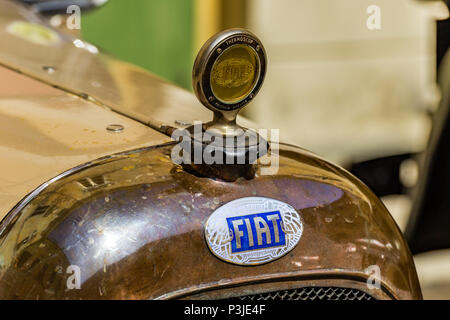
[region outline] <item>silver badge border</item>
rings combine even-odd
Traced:
[[[280,258],[295,248],[301,238],[303,231],[303,223],[300,215],[292,206],[279,200],[263,197],[245,197],[228,202],[215,210],[208,219],[205,225],[205,238],[210,251],[217,257],[228,262],[239,265],[258,265],[270,262]],[[278,247],[259,249],[231,254],[231,246],[232,234],[228,228],[226,218],[271,211],[280,211],[282,220],[283,230],[286,236],[286,245]]]

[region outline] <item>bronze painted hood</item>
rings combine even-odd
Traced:
[[[421,297],[420,290],[412,258],[399,229],[380,201],[360,182],[345,171],[303,150],[285,145],[280,147],[280,167],[277,174],[261,176],[259,166],[255,179],[238,179],[234,183],[194,176],[170,161],[171,144],[164,146],[142,149],[105,158],[72,170],[37,190],[18,206],[1,225],[0,238],[2,258],[0,288],[0,298],[55,299],[134,299],[195,297],[200,298],[226,298],[232,296],[301,287],[310,285],[353,288],[366,292],[377,299],[416,299]],[[213,211],[232,200],[249,196],[269,197],[288,203],[301,215],[304,225],[303,235],[295,249],[278,260],[259,266],[238,266],[217,259],[209,250],[205,240],[204,224]],[[368,289],[366,282],[369,276],[365,269],[375,265],[380,268],[382,282],[381,289]],[[66,285],[71,273],[66,272],[73,264],[81,269],[80,290],[68,290]]]

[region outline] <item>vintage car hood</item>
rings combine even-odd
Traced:
[[[173,128],[182,127],[195,120],[208,121],[212,115],[195,100],[193,95],[166,82],[139,68],[104,55],[91,45],[51,29],[44,29],[44,38],[37,42],[14,28],[15,21],[43,24],[38,17],[11,2],[0,0],[0,61],[4,90],[0,92],[0,148],[4,155],[0,161],[0,211],[3,219],[0,225],[0,298],[62,299],[67,298],[108,299],[142,298],[225,297],[252,292],[255,285],[266,290],[293,287],[302,284],[348,287],[367,291],[376,298],[421,298],[420,289],[411,256],[400,231],[382,203],[359,181],[345,171],[299,148],[283,145],[280,150],[279,172],[263,176],[258,165],[255,179],[248,180],[241,178],[232,183],[204,177],[185,171],[169,159],[173,143],[167,135]],[[277,261],[254,267],[232,265],[218,259],[210,252],[205,242],[204,222],[218,207],[238,198],[252,196],[268,197],[286,202],[302,215],[305,233],[296,248]],[[81,290],[67,290],[67,269],[75,265],[83,270]],[[367,290],[367,268],[374,265],[381,269],[382,289]],[[126,129],[121,133],[110,133],[105,128],[110,124],[122,124]]]
[[[259,166],[255,178],[250,180],[242,178],[229,182],[197,176],[187,172],[170,160],[172,144],[123,153],[85,165],[65,173],[30,194],[0,225],[0,298],[53,299],[133,299],[198,297],[207,298],[222,298],[305,286],[344,287],[362,290],[377,298],[417,299],[421,296],[412,258],[397,226],[381,202],[359,181],[343,170],[301,149],[281,144],[279,169],[277,173],[262,175],[263,166]],[[206,221],[219,207],[241,197],[265,197],[282,201],[290,205],[298,212],[303,222],[303,234],[296,248],[277,260],[257,266],[234,265],[219,259],[211,253],[206,242],[204,228]],[[66,284],[70,273],[65,272],[71,265],[80,268],[80,290],[67,290]],[[381,287],[369,288],[366,282],[374,266],[380,269]]]

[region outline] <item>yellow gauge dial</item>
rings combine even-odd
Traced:
[[[214,63],[211,71],[210,82],[211,89],[215,97],[223,103],[232,104],[236,103],[246,98],[254,88],[259,77],[260,69],[258,56],[254,49],[246,45],[239,44],[227,48],[217,59]]]

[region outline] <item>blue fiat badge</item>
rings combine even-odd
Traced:
[[[278,200],[261,197],[248,197],[232,201],[215,210],[206,222],[205,229],[205,235],[207,243],[212,253],[219,258],[230,263],[242,265],[256,265],[269,262],[281,257],[293,249],[301,238],[303,227],[300,216],[292,206]]]

